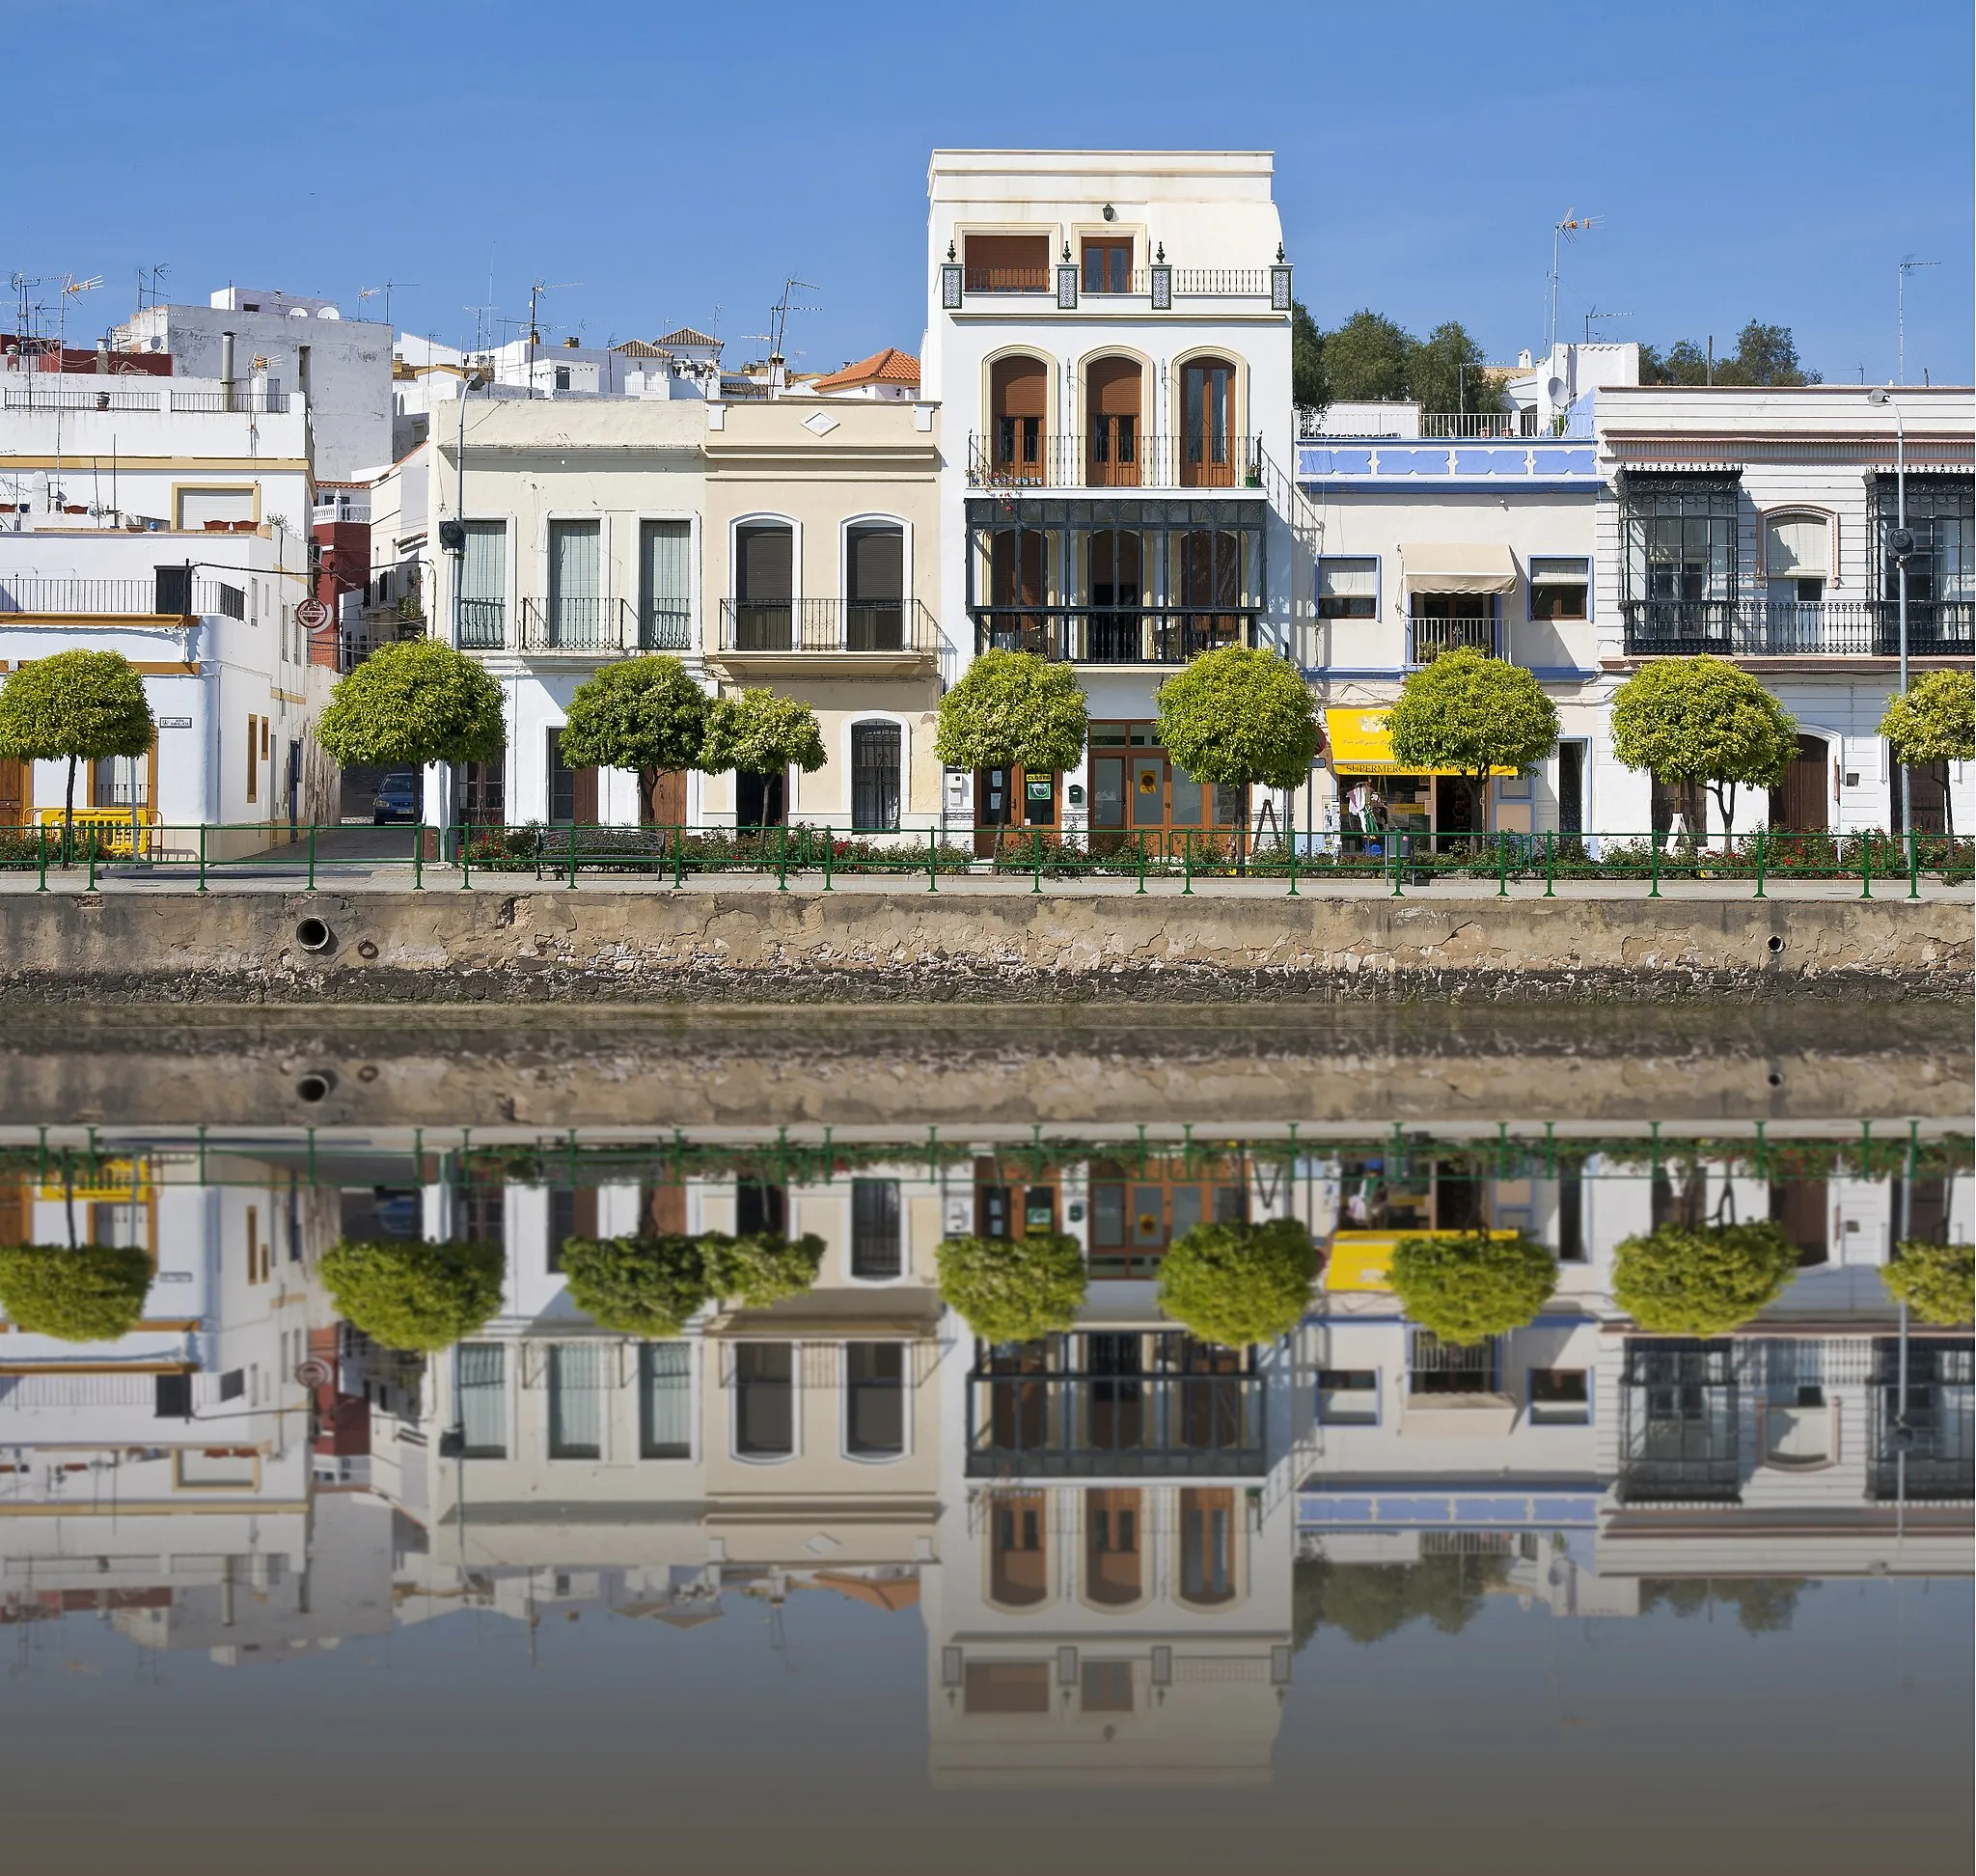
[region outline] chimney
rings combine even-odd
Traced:
[[[230,410],[233,404],[233,384],[235,372],[234,346],[235,334],[231,330],[223,330],[221,334],[220,366],[220,377],[222,382],[223,407]]]
[[[97,374],[110,374],[109,347],[107,338],[97,340],[96,347],[96,371]]]

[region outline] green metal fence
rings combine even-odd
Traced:
[[[0,870],[36,872],[38,891],[80,873],[87,888],[146,877],[190,880],[200,892],[232,878],[298,878],[309,891],[343,876],[403,869],[414,890],[521,875],[576,889],[586,876],[678,886],[722,874],[774,875],[778,889],[835,890],[838,880],[879,875],[938,893],[943,878],[995,876],[1037,896],[1070,881],[1113,880],[1141,895],[1155,884],[1190,897],[1198,881],[1236,879],[1280,885],[1291,897],[1345,880],[1371,884],[1396,897],[1450,882],[1508,897],[1512,885],[1536,888],[1549,898],[1566,882],[1629,882],[1650,898],[1682,882],[1746,885],[1758,899],[1789,880],[1857,881],[1862,899],[1890,885],[1917,898],[1922,880],[1961,883],[1971,879],[1976,841],[1933,834],[1755,832],[1711,842],[1663,833],[1441,832],[1431,835],[1258,835],[1240,830],[1097,830],[1071,837],[1053,829],[978,826],[880,836],[815,824],[762,826],[407,826],[386,829],[255,823],[115,827],[49,822],[0,831]]]

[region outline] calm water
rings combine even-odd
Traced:
[[[1897,1235],[1969,1240],[1976,1218],[1969,1138],[1937,1122],[1605,1120],[1581,1115],[1379,1124],[1174,1121],[1169,1099],[1147,1124],[703,1129],[16,1127],[0,1134],[0,1239],[135,1246],[153,1265],[139,1326],[107,1342],[0,1335],[0,1567],[9,1845],[83,1869],[148,1863],[341,1869],[379,1845],[428,1867],[523,1869],[584,1854],[739,1866],[1200,1870],[1245,1857],[1489,1871],[1569,1858],[1619,1868],[1854,1870],[1897,1845],[1908,1867],[1967,1867],[1975,1397],[1970,1335],[1902,1324],[1880,1275]],[[766,1307],[712,1306],[674,1337],[603,1330],[570,1295],[567,1238],[765,1231],[822,1240],[813,1283]],[[1755,1321],[1705,1344],[1642,1336],[1611,1295],[1620,1241],[1677,1220],[1777,1220],[1798,1252],[1797,1275]],[[1302,1327],[1248,1358],[1199,1345],[1159,1310],[1161,1260],[1195,1222],[1299,1218],[1327,1255]],[[318,1266],[336,1241],[427,1238],[499,1245],[499,1292],[481,1328],[428,1359],[392,1353],[340,1318]],[[1558,1256],[1556,1291],[1534,1321],[1472,1351],[1445,1349],[1406,1322],[1378,1273],[1395,1236],[1482,1227],[1528,1231]],[[940,1301],[933,1252],[944,1236],[1066,1231],[1089,1273],[1075,1329],[1025,1349],[986,1350]]]

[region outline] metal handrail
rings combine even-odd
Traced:
[[[1800,602],[1757,600],[1622,600],[1626,651],[1631,655],[1663,656],[1707,652],[1728,656],[1894,656],[1899,651],[1899,607],[1883,600]],[[1976,642],[1976,602],[1954,600],[1910,602],[1907,609],[1908,648],[1918,655],[1967,655]]]
[[[1499,627],[1493,619],[1434,618],[1410,616],[1407,622],[1408,636],[1407,659],[1410,666],[1421,667],[1447,650],[1471,648],[1493,656],[1496,652]]]
[[[31,381],[23,387],[6,387],[4,394],[5,410],[110,411],[154,411],[160,409],[161,394],[157,391],[131,390],[121,388],[77,386],[59,382],[45,388]]]
[[[523,598],[516,648],[523,651],[562,652],[573,655],[618,655],[638,648],[638,624],[629,602],[620,598],[560,595]]]
[[[506,643],[506,600],[501,598],[462,597],[457,600],[459,649],[502,649]]]
[[[1427,439],[1453,439],[1499,440],[1534,438],[1538,433],[1536,411],[1532,409],[1502,412],[1421,412],[1419,435]]]
[[[943,638],[931,612],[917,598],[856,600],[835,598],[754,600],[730,596],[720,601],[720,648],[727,651],[824,653],[897,652],[932,655],[940,650]]]
[[[1153,604],[1136,606],[977,607],[974,612],[977,649],[1020,649],[1056,661],[1117,664],[1179,665],[1205,650],[1253,643],[1261,607],[1197,607]]]
[[[179,594],[161,593],[156,578],[91,579],[63,576],[43,577],[0,574],[0,615],[34,614],[115,615],[180,618],[215,614],[239,617],[233,609],[236,598],[245,599],[240,587],[206,580],[186,582]],[[184,606],[161,604],[161,600],[183,595],[189,603]]]
[[[1046,435],[1018,440],[1012,453],[1000,449],[997,438],[974,433],[969,437],[968,480],[971,486],[985,488],[1249,488],[1261,486],[1260,437],[1235,436],[1215,440],[1141,433],[1135,428],[1131,433],[1102,430],[1084,436]]]
[[[256,415],[287,414],[290,407],[290,394],[242,388],[207,392],[173,390],[170,395],[170,408],[175,413],[233,413]]]

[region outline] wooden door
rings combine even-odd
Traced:
[[[1092,486],[1137,486],[1141,480],[1139,449],[1141,396],[1141,371],[1136,360],[1112,358],[1095,361],[1086,372],[1087,434],[1085,482]]]
[[[1233,427],[1234,371],[1225,360],[1201,358],[1183,367],[1180,434],[1181,448],[1181,483],[1188,486],[1234,486],[1236,479]]]
[[[21,827],[27,824],[31,810],[31,772],[29,764],[17,759],[0,757],[0,829]]]
[[[662,770],[657,772],[649,795],[643,804],[646,823],[662,826],[683,826],[686,819],[686,773],[682,770]]]
[[[1136,1489],[1093,1489],[1084,1494],[1085,1592],[1091,1602],[1108,1607],[1124,1607],[1139,1601],[1143,1591],[1141,1536],[1142,1532],[1141,1493]]]
[[[1770,1186],[1770,1212],[1797,1250],[1800,1268],[1825,1264],[1830,1255],[1828,1222],[1827,1183],[1822,1179],[1794,1179]]]
[[[995,474],[1008,480],[1034,482],[1044,481],[1043,447],[1048,393],[1048,365],[1038,357],[1014,357],[997,361],[991,368],[992,467]]]
[[[1809,735],[1798,735],[1797,756],[1788,768],[1782,787],[1771,792],[1771,823],[1775,828],[1799,833],[1824,833],[1829,829],[1830,784],[1827,745],[1824,739]]]

